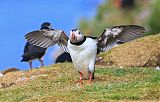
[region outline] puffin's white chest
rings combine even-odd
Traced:
[[[68,42],[68,46],[67,46],[69,51],[74,65],[75,65],[76,69],[80,71],[85,70],[85,71],[88,70],[94,70],[94,66],[97,52],[97,41],[90,38],[87,38],[85,42],[81,45],[77,45],[79,46],[71,44],[69,40]]]

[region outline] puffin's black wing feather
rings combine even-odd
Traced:
[[[140,37],[141,37],[145,36],[142,34],[145,32],[145,28],[137,25],[127,25],[125,26],[126,25],[120,26],[113,27],[117,29],[118,28],[122,29],[122,33],[121,31],[120,33],[117,37],[116,35],[116,39],[118,39],[118,40],[126,42],[129,41],[136,39]]]
[[[145,28],[141,26],[135,25],[123,25],[119,26],[116,26],[108,28],[106,28],[98,38],[98,50],[103,52],[106,51],[110,50],[113,47],[119,44],[120,43],[128,42],[129,41],[142,37],[144,32],[145,32]]]
[[[66,46],[67,46],[68,37],[67,36],[64,32],[65,31],[59,30],[36,30],[38,31],[33,31],[25,35],[25,39],[30,43],[34,45],[39,46],[45,48],[51,47],[52,46],[56,44],[60,45],[64,45],[63,46],[62,48],[64,49],[64,51],[68,52],[68,50]]]
[[[53,45],[50,45],[46,47],[44,47],[44,45],[46,42],[47,41],[51,43],[52,42],[53,42],[52,38],[54,38],[49,35],[51,32],[52,34],[52,30],[36,30],[38,31],[33,31],[25,35],[25,39],[32,44],[38,46],[45,48],[52,46]],[[48,33],[48,36],[45,35],[47,35]]]

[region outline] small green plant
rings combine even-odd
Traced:
[[[155,0],[153,3],[153,4],[151,8],[151,14],[148,21],[149,30],[149,34],[156,34],[160,33],[160,5],[159,7],[160,3],[160,0]]]

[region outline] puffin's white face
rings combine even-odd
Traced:
[[[73,29],[75,30],[71,30],[70,33],[70,41],[74,43],[78,42],[83,40],[84,36],[83,35],[78,29]]]

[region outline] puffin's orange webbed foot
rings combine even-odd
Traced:
[[[76,82],[82,84],[83,84],[82,79],[83,75],[82,72],[79,71],[80,77],[80,79]]]
[[[89,71],[89,79],[88,84],[91,84],[92,80],[92,73],[93,72]]]

